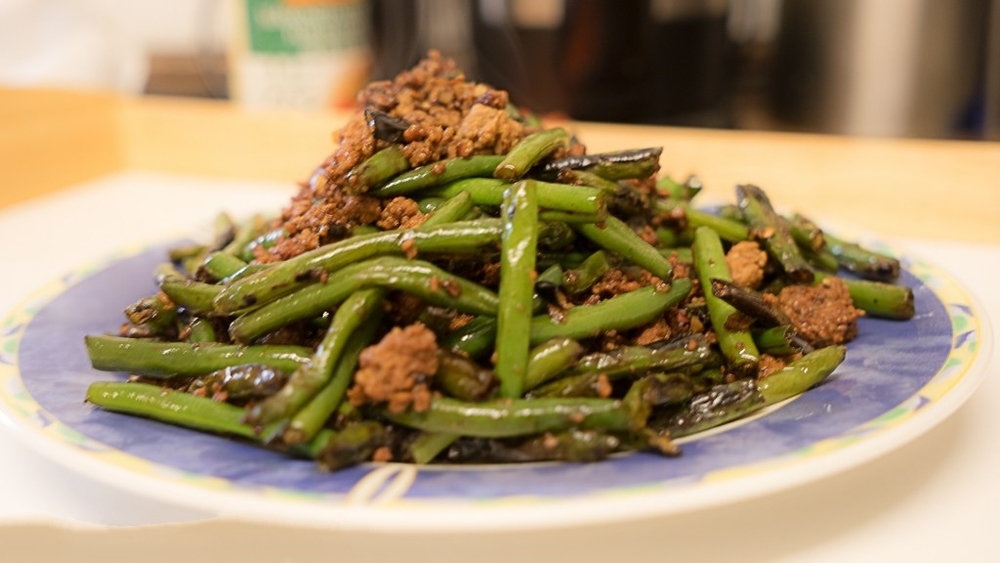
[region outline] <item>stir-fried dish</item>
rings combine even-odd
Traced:
[[[565,126],[552,126],[510,101],[506,92],[467,79],[452,61],[433,51],[416,66],[389,81],[370,83],[359,95],[359,110],[338,133],[336,147],[280,211],[237,221],[220,214],[213,241],[174,248],[154,274],[157,292],[129,306],[118,333],[85,337],[93,368],[124,374],[123,379],[91,383],[86,400],[101,409],[151,418],[312,459],[325,471],[371,461],[427,463],[497,463],[547,460],[596,461],[616,452],[643,451],[673,456],[682,452],[675,440],[746,416],[820,385],[843,360],[863,314],[904,321],[914,315],[912,291],[896,283],[901,267],[896,259],[826,233],[809,217],[779,212],[760,187],[736,185],[734,204],[705,209],[694,202],[702,187],[695,176],[681,182],[660,172],[658,146],[594,154]]]

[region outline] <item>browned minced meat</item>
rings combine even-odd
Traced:
[[[523,125],[507,114],[508,93],[483,84],[467,81],[454,62],[434,50],[416,66],[398,75],[394,80],[370,83],[358,96],[360,105],[378,110],[406,121],[410,125],[403,134],[402,150],[412,168],[451,157],[479,154],[505,154],[526,135]],[[338,145],[309,181],[303,184],[274,226],[283,228],[287,235],[270,250],[258,249],[257,260],[263,262],[285,259],[347,236],[354,226],[374,224],[384,217],[380,201],[363,193],[368,186],[357,186],[349,179],[349,171],[387,144],[375,139],[363,112],[359,111],[334,137]]]
[[[725,259],[733,282],[738,285],[755,289],[759,287],[764,277],[764,268],[767,262],[767,255],[755,241],[740,241],[733,245],[726,255]]]
[[[611,297],[652,285],[658,285],[664,283],[659,278],[644,270],[626,272],[620,269],[613,268],[606,271],[597,282],[590,287],[590,295],[585,299],[585,304],[592,304]]]
[[[783,288],[777,297],[777,305],[791,320],[793,326],[801,337],[818,347],[844,343],[853,339],[857,333],[857,319],[865,313],[855,308],[846,285],[842,280],[835,278],[827,278],[817,285],[793,285]]]
[[[359,406],[368,403],[386,403],[389,412],[398,413],[411,408],[418,412],[427,410],[430,406],[431,394],[428,382],[438,368],[437,348],[435,334],[422,324],[416,323],[403,328],[395,327],[378,343],[364,349],[359,356],[359,366],[354,378],[355,384],[348,392],[348,399],[352,405]]]
[[[385,230],[404,228],[414,228],[419,226],[427,216],[420,212],[418,205],[414,200],[400,196],[387,201],[383,207],[380,218],[377,222],[377,226]]]
[[[644,346],[663,340],[667,339],[674,333],[666,318],[660,317],[642,328],[634,340],[634,344]]]
[[[427,57],[412,69],[401,73],[393,80],[372,83],[358,96],[362,104],[385,112],[406,121],[410,126],[404,133],[404,153],[413,167],[449,157],[468,156],[475,154],[504,154],[525,135],[522,124],[509,116],[506,110],[509,99],[507,92],[495,89],[487,85],[468,81],[452,60],[435,51],[430,51]]]

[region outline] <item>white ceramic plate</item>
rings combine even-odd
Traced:
[[[166,245],[119,254],[106,262],[79,269],[40,289],[0,324],[0,408],[24,440],[67,467],[140,494],[237,518],[324,527],[439,531],[490,530],[573,525],[680,512],[737,501],[806,483],[857,465],[897,448],[938,424],[965,401],[983,378],[992,340],[984,312],[960,285],[933,265],[905,258],[902,282],[914,288],[918,316],[908,323],[862,318],[859,338],[851,343],[846,361],[825,383],[764,416],[684,444],[683,456],[669,459],[650,454],[631,454],[592,464],[536,464],[496,467],[417,467],[398,464],[368,464],[331,474],[317,472],[314,464],[227,439],[94,409],[82,400],[91,381],[113,379],[117,375],[91,370],[83,345],[83,335],[115,331],[125,305],[154,291],[150,272],[163,259]]]

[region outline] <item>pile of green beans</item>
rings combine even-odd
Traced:
[[[507,153],[454,158],[411,169],[397,141],[379,140],[378,150],[349,174],[346,190],[381,199],[411,197],[426,214],[419,227],[384,230],[373,226],[283,261],[261,264],[253,254],[283,236],[263,215],[239,222],[220,214],[214,241],[174,250],[155,274],[159,292],[128,306],[120,333],[85,337],[86,348],[94,369],[125,374],[125,379],[92,383],[85,399],[103,410],[150,418],[313,459],[327,472],[373,459],[429,463],[497,463],[541,460],[594,461],[622,451],[681,452],[671,440],[725,423],[818,386],[845,359],[845,344],[817,347],[799,337],[789,318],[769,305],[763,294],[791,284],[816,284],[836,275],[846,282],[855,306],[869,315],[902,320],[914,316],[912,291],[895,283],[900,267],[895,259],[826,234],[805,216],[781,216],[757,186],[737,186],[736,204],[711,213],[693,204],[702,187],[695,177],[681,183],[659,172],[660,148],[565,157],[574,140],[563,127],[533,129]],[[395,410],[380,402],[351,400],[360,356],[402,322],[419,323],[435,334],[437,372],[407,374],[431,389],[428,403]],[[725,258],[729,247],[753,239],[767,253],[766,282],[760,290],[735,285]],[[403,296],[420,305],[408,321],[393,313]],[[760,365],[766,354],[783,366],[764,377]],[[472,274],[491,267],[499,271],[498,278]],[[601,283],[625,279],[615,290]]]

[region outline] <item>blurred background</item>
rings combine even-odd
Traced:
[[[415,63],[431,47],[456,59],[469,76],[511,91],[513,101],[539,111],[585,120],[742,129],[820,132],[864,136],[886,136],[1000,140],[1000,0],[171,0],[0,0],[0,87],[54,87],[114,90],[129,94],[227,99],[248,107],[333,108],[349,106],[358,88],[368,80],[386,78]]]

